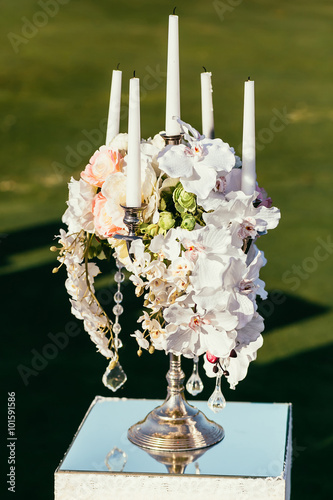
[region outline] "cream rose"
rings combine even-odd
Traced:
[[[93,203],[93,207],[92,211],[94,216],[95,229],[99,236],[106,238],[112,237],[116,233],[122,229],[122,228],[114,224],[112,213],[108,205],[107,200],[102,194],[103,193],[98,193],[95,197]]]
[[[119,153],[119,152],[105,146],[103,146],[98,150],[94,154],[90,159],[89,163],[81,174],[81,176],[85,181],[94,186],[98,187],[102,187],[105,180],[109,175],[120,171],[122,166],[123,158]]]

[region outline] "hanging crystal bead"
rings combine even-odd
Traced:
[[[213,393],[210,397],[208,401],[208,407],[215,413],[217,413],[224,409],[226,405],[226,401],[222,393],[221,386],[221,382],[222,374],[221,370],[220,370],[217,375],[216,380],[216,384],[215,389]]]
[[[115,316],[120,316],[123,312],[123,308],[120,304],[116,304],[113,308],[113,312]]]
[[[124,281],[125,277],[124,272],[123,274],[120,270],[118,271],[116,272],[114,278],[116,282],[116,283],[120,283]],[[121,269],[121,264],[119,268],[120,269]],[[118,261],[117,262],[118,264]]]
[[[111,369],[109,365],[103,376],[102,381],[105,386],[110,389],[114,392],[118,390],[126,381],[127,377],[121,366],[118,361],[115,367]]]
[[[116,336],[117,335],[121,332],[121,325],[117,322],[116,321],[113,325],[112,329]]]
[[[198,372],[198,361],[199,363],[198,357],[194,357],[193,362],[193,371],[191,375],[186,384],[186,390],[193,396],[195,396],[202,392],[202,391],[204,387],[201,379]]]
[[[123,294],[119,291],[117,291],[114,295],[114,300],[117,304],[118,303],[122,302],[123,298]]]
[[[116,338],[114,338],[114,344],[115,344],[114,346],[116,350],[120,349],[123,345],[123,344],[120,338],[118,337]]]

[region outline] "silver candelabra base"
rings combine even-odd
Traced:
[[[221,441],[224,436],[224,431],[222,427],[209,419],[200,411],[188,403],[185,398],[183,384],[185,377],[184,373],[181,368],[181,357],[170,353],[170,368],[166,377],[168,382],[167,397],[163,404],[152,411],[141,421],[130,427],[128,431],[128,439],[133,443],[143,448],[165,452],[179,452],[184,451],[197,450],[211,446]]]

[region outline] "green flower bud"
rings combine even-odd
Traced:
[[[185,211],[194,212],[195,212],[196,208],[196,197],[193,193],[189,193],[185,191],[181,183],[178,183],[173,193],[173,199],[175,203],[176,208],[181,213]],[[177,207],[178,206],[185,210],[179,210]]]
[[[175,202],[175,207],[177,211],[181,214],[185,213],[187,212],[185,208],[184,208],[177,202]]]
[[[191,231],[194,229],[196,222],[196,220],[194,216],[190,214],[184,214],[182,218],[181,228]]]
[[[152,224],[142,223],[139,228],[140,233],[152,237],[156,235],[158,230],[158,225],[156,224]]]
[[[150,224],[146,229],[146,234],[153,237],[157,234],[158,229],[158,225],[156,224]]]
[[[179,181],[175,188],[173,192],[173,199],[175,203],[177,202],[180,195],[183,190],[184,190],[182,185]]]
[[[171,212],[170,212],[165,211],[160,213],[159,225],[160,227],[161,228],[166,231],[170,229],[175,226],[175,221]]]
[[[167,187],[167,188],[161,191],[160,196],[159,210],[162,212],[162,211],[166,211],[168,206],[172,203],[172,193],[170,187]]]
[[[163,198],[161,198],[160,202],[159,209],[162,211],[166,210],[167,206],[166,200]]]

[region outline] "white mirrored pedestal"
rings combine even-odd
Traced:
[[[205,402],[188,401],[205,413],[208,418],[222,425],[225,431],[225,438],[215,446],[202,450],[200,456],[193,457],[193,461],[187,465],[183,474],[169,474],[166,466],[127,440],[127,430],[133,424],[144,418],[147,413],[163,402],[158,400],[148,400],[109,398],[97,396],[88,410],[69,448],[55,473],[55,500],[160,500],[177,498],[181,500],[220,500],[290,500],[291,442],[291,405],[268,403],[228,403],[225,409],[218,414],[212,413]]]

